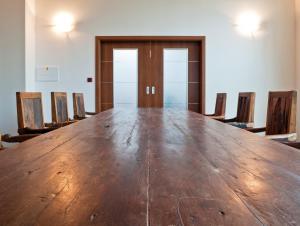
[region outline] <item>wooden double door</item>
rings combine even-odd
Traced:
[[[137,106],[143,108],[161,108],[166,106],[166,95],[164,95],[166,82],[164,77],[166,69],[164,58],[166,54],[166,50],[186,50],[187,56],[187,81],[186,108],[192,111],[203,113],[204,109],[204,41],[203,37],[184,40],[179,39],[169,40],[165,37],[163,40],[159,39],[147,39],[146,37],[134,38],[127,37],[122,39],[121,37],[97,37],[96,42],[96,75],[96,107],[99,112],[112,108],[116,105],[114,96],[119,89],[114,81],[116,71],[115,50],[136,50],[137,54]],[[176,68],[170,70],[176,71]]]

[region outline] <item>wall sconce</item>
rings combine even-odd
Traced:
[[[59,33],[67,33],[71,32],[74,28],[74,18],[71,13],[65,12],[60,12],[53,18],[54,30],[55,31]]]
[[[241,14],[240,15],[238,18],[236,23],[237,29],[242,35],[249,36],[253,36],[259,31],[261,24],[261,19],[257,13],[252,11],[248,11]]]

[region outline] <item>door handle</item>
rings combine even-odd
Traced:
[[[156,95],[155,94],[156,91],[155,86],[152,86],[152,95]]]
[[[149,95],[150,93],[150,87],[148,85],[146,88],[146,94]]]

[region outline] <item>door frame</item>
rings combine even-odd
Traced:
[[[95,100],[96,112],[101,112],[101,84],[102,86],[101,78],[102,74],[101,73],[101,50],[102,42],[125,41],[133,41],[131,42],[138,41],[168,41],[173,42],[171,41],[178,42],[182,41],[185,42],[199,42],[201,47],[199,52],[201,61],[201,64],[199,76],[200,85],[199,89],[200,99],[201,102],[200,107],[200,113],[205,114],[205,99],[206,87],[205,82],[206,82],[205,78],[206,74],[206,36],[96,36],[95,41],[95,75],[96,73],[95,82]]]

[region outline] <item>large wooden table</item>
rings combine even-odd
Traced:
[[[262,225],[300,225],[300,151],[271,141],[258,136],[190,112],[170,110],[144,109],[128,111],[115,110],[102,113],[94,117],[39,137],[19,145],[9,150],[0,152],[0,225],[81,226],[96,225],[107,226],[144,226],[201,225],[205,226],[226,225],[234,226],[245,225],[249,226]]]

